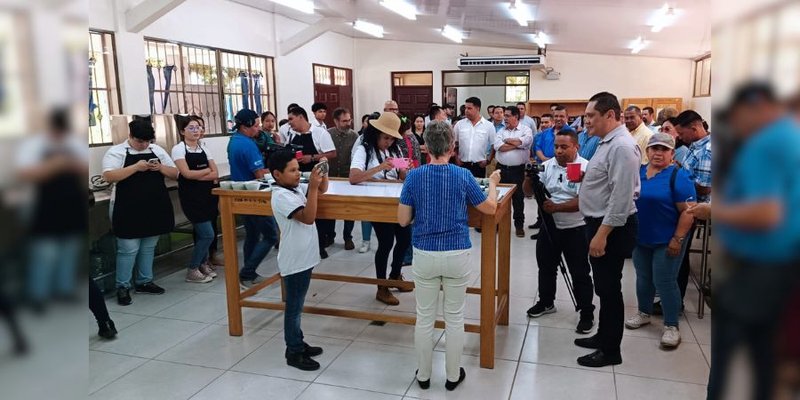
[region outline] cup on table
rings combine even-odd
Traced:
[[[572,163],[567,163],[567,177],[568,181],[573,182],[581,182],[581,163],[577,162]]]
[[[220,184],[220,188],[226,190],[232,190],[233,188],[232,181],[221,181]]]
[[[261,183],[257,181],[247,181],[249,182],[245,182],[245,186],[246,190],[251,191],[257,191],[260,189]]]
[[[232,189],[235,190],[246,190],[246,182],[245,182],[236,181],[232,182]]]

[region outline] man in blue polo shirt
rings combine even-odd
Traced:
[[[265,167],[262,155],[258,149],[255,140],[260,131],[259,117],[254,110],[242,109],[235,116],[234,134],[232,135],[228,145],[228,157],[232,181],[245,181],[263,178],[267,171]],[[246,288],[260,282],[265,278],[257,274],[256,269],[270,251],[277,241],[276,222],[272,216],[243,215],[246,234],[243,250],[244,266],[239,272],[240,284]]]
[[[546,129],[539,134],[536,143],[535,150],[537,160],[540,164],[550,159],[555,155],[555,139],[556,133],[562,130],[567,124],[568,120],[566,107],[562,105],[556,105],[553,110],[553,127]]]

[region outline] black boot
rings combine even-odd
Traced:
[[[97,321],[99,329],[98,335],[106,339],[113,339],[118,334],[113,321],[109,319],[110,320],[104,321]]]
[[[287,365],[297,368],[304,371],[314,371],[320,369],[320,364],[316,361],[312,359],[304,353],[286,353],[286,359]]]

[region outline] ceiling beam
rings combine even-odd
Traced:
[[[327,32],[339,27],[347,21],[341,18],[325,18],[315,23],[310,25],[293,36],[279,42],[279,50],[281,56],[285,56]]]
[[[186,0],[144,0],[143,2],[125,12],[126,29],[130,32],[137,33],[157,20],[181,4]]]

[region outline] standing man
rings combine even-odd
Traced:
[[[526,115],[526,102],[518,102],[516,105],[520,115],[519,120],[522,125],[527,127],[531,130],[532,134],[536,134],[539,130],[537,128],[536,122],[531,117]]]
[[[335,127],[328,130],[336,150],[337,157],[333,159],[329,160],[329,177],[349,178],[349,172],[353,147],[358,135],[352,128],[352,119],[350,111],[341,107],[334,110],[333,115]],[[354,227],[354,221],[344,221],[343,238],[345,242],[345,250],[350,250],[354,249],[354,244],[352,240],[352,231]],[[328,237],[335,238],[335,222],[332,226],[334,229],[326,233]]]
[[[544,113],[540,118],[540,129],[543,131],[552,127],[553,125],[553,114],[549,113]]]
[[[579,153],[581,157],[586,159],[591,160],[597,149],[597,147],[600,141],[600,138],[596,136],[590,135],[588,129],[584,128],[578,135],[579,141]]]
[[[235,116],[235,132],[231,137],[227,148],[231,179],[235,181],[246,181],[263,178],[268,171],[265,167],[263,157],[258,148],[254,139],[260,132],[259,116],[254,111],[247,109],[242,109]],[[243,215],[246,236],[243,249],[244,263],[239,273],[240,284],[246,288],[265,280],[262,276],[257,274],[256,269],[268,254],[277,241],[276,223],[273,216]]]
[[[658,126],[656,125],[655,118],[656,114],[653,107],[647,106],[642,109],[642,119],[646,126],[654,133],[658,133]]]
[[[495,134],[501,130],[505,127],[504,121],[505,115],[504,116],[505,107],[501,106],[496,106],[491,115],[492,117],[492,122],[495,129]]]
[[[329,162],[337,157],[336,148],[328,131],[310,123],[305,109],[296,106],[289,113],[289,123],[291,130],[287,142],[302,147],[302,158],[298,160],[301,172],[310,172],[318,161],[323,158],[327,158]],[[323,260],[328,257],[325,248],[333,244],[333,238],[327,235],[334,229],[330,226],[336,223],[332,220],[316,220],[319,240],[320,256]]]
[[[322,128],[322,129],[326,130],[328,129],[324,121],[327,115],[327,106],[323,103],[317,102],[312,105],[312,112],[314,115],[314,119],[310,120],[311,124],[316,127]]]
[[[455,117],[455,106],[452,104],[447,103],[449,104],[445,104],[444,109],[444,110],[446,114],[446,121],[447,123],[452,125],[452,122]]]
[[[482,117],[480,113],[481,102],[479,98],[475,97],[471,97],[465,100],[465,118],[456,123],[454,129],[456,142],[458,143],[457,164],[469,170],[475,178],[486,178],[486,166],[489,161],[491,145],[494,141],[495,134],[495,130],[493,125]]]
[[[545,130],[541,131],[535,143],[536,158],[539,163],[543,163],[552,158],[555,154],[555,140],[556,134],[562,130],[567,124],[567,112],[566,107],[558,104],[553,112],[553,126]]]
[[[563,255],[573,281],[575,297],[581,315],[575,332],[582,334],[588,333],[593,328],[593,287],[588,259],[588,240],[586,236],[584,219],[578,208],[580,183],[569,181],[567,177],[567,163],[581,163],[581,171],[585,171],[589,162],[578,155],[578,137],[574,130],[569,128],[558,131],[555,141],[555,157],[545,162],[541,180],[552,197],[544,202],[542,211],[552,216],[552,223],[545,222],[544,232],[536,244],[536,255],[538,267],[539,301],[527,311],[528,316],[534,318],[557,311],[554,303],[556,292],[557,269]]]
[[[502,183],[512,183],[518,185],[512,197],[513,217],[517,237],[525,237],[524,224],[524,195],[522,189],[522,184],[524,179],[525,165],[529,160],[530,149],[533,139],[533,135],[530,129],[520,123],[520,113],[518,108],[510,107],[505,110],[505,128],[497,132],[494,144],[497,160],[497,167],[501,169]]]
[[[626,127],[636,142],[641,154],[641,165],[646,165],[649,161],[645,151],[650,138],[653,133],[644,123],[642,119],[642,112],[640,108],[636,106],[629,106],[624,113],[624,121]]]
[[[286,144],[289,136],[289,132],[291,128],[289,124],[285,123],[279,127],[279,131],[278,132],[282,143]],[[292,109],[296,107],[299,107],[299,105],[295,103],[291,103],[287,108],[287,120],[288,118],[288,114],[291,110]]]
[[[489,120],[493,119],[492,118],[492,115],[494,110],[496,106],[494,105],[491,105],[487,106],[487,115]]]
[[[384,105],[383,111],[386,112],[392,112],[396,114],[399,114],[399,107],[397,102],[393,100],[387,100]]]
[[[598,332],[593,336],[574,340],[577,346],[596,350],[590,354],[576,359],[579,365],[593,367],[622,364],[620,348],[623,333],[624,307],[621,284],[624,259],[630,257],[636,242],[638,226],[637,210],[634,201],[640,190],[639,172],[641,159],[638,148],[632,136],[620,122],[621,110],[617,97],[607,92],[601,92],[591,97],[585,112],[585,123],[589,133],[601,139],[594,157],[589,162],[579,192],[579,208],[585,219],[589,246],[589,261],[592,268],[595,289],[600,301]]]

